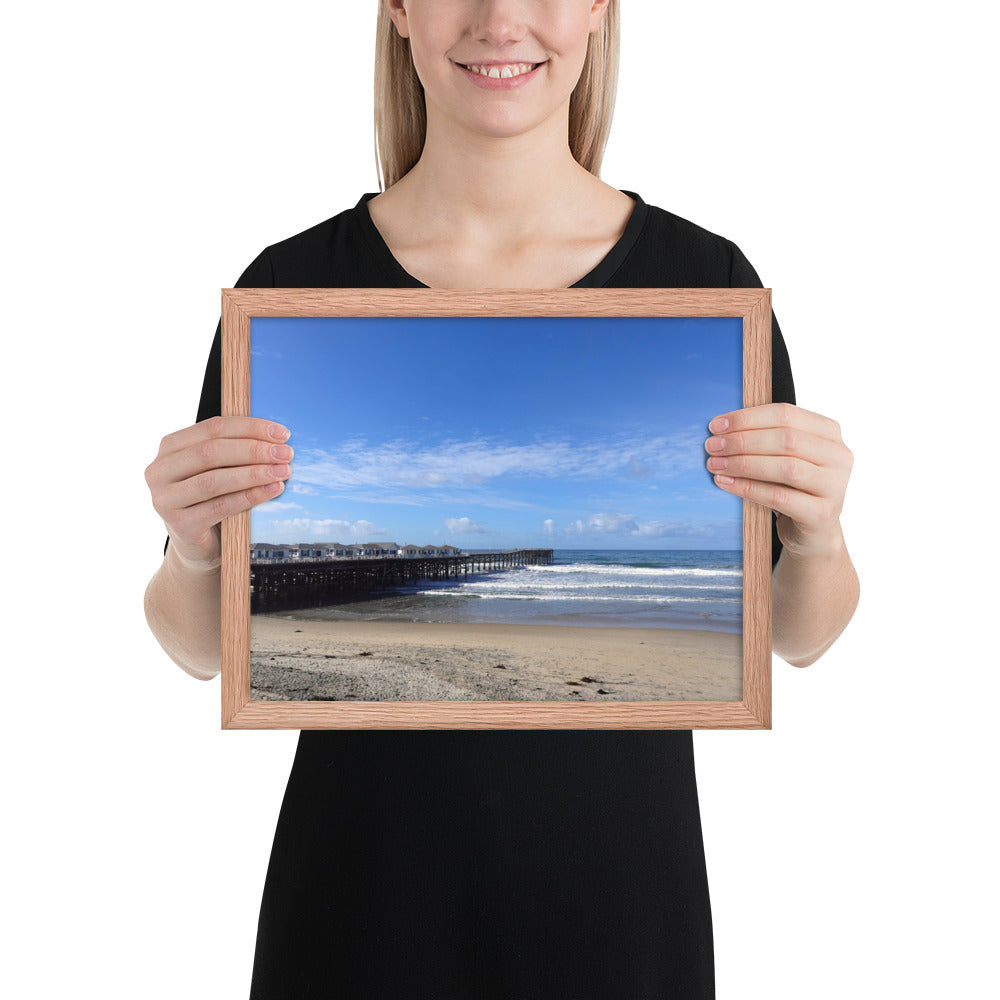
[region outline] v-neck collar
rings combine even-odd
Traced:
[[[589,272],[569,287],[592,288],[604,286],[624,261],[636,243],[648,215],[648,206],[638,194],[623,189],[622,192],[635,200],[635,205],[622,235],[601,261]],[[375,224],[366,203],[379,192],[364,193],[354,209],[364,235],[382,267],[402,287],[430,288],[406,271],[392,253]]]

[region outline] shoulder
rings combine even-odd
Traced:
[[[368,240],[358,213],[365,203],[363,198],[356,205],[289,237],[268,245],[249,266],[237,287],[268,287],[285,288],[308,287],[348,287],[363,286],[369,283],[371,274],[366,274],[371,257]]]
[[[651,284],[657,276],[669,274],[675,287],[761,287],[760,279],[735,242],[689,220],[650,203],[643,228],[632,255],[636,266],[649,272]]]

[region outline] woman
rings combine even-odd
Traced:
[[[711,921],[690,732],[652,731],[302,732],[277,828],[260,918],[251,997],[641,998],[715,995]],[[617,65],[617,0],[385,0],[379,5],[376,63],[376,133],[384,190],[314,228],[266,249],[240,277],[241,287],[760,287],[756,273],[733,243],[601,182],[597,175],[611,120]],[[852,616],[859,588],[838,521],[852,462],[835,422],[796,406],[784,341],[774,325],[774,404],[711,415],[707,464],[720,488],[774,509],[773,645],[793,665],[806,666],[828,649]],[[196,425],[166,436],[146,478],[171,540],[147,594],[148,622],[165,649],[187,671],[206,680],[219,672],[219,521],[278,495],[291,471],[287,428],[251,418],[204,419],[219,413],[218,332]]]

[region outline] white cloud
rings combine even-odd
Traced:
[[[271,513],[270,512],[296,509],[297,510],[303,510],[302,506],[294,502],[286,501],[271,500],[259,505],[258,509],[261,514]]]
[[[587,519],[579,519],[564,526],[564,533],[572,535],[607,534],[626,535],[630,537],[661,537],[689,532],[693,526],[677,522],[655,521],[638,522],[632,514],[602,513],[591,514]]]
[[[505,476],[569,479],[664,477],[701,468],[704,435],[701,429],[691,428],[662,437],[627,437],[581,442],[540,439],[523,445],[487,439],[446,441],[429,447],[401,440],[372,445],[357,439],[345,442],[335,449],[301,452],[296,463],[296,477],[299,482],[340,491],[366,487],[384,491],[404,487],[416,491],[446,486],[451,488],[477,486]]]
[[[586,520],[578,520],[567,525],[564,530],[568,534],[599,534],[632,533],[637,531],[637,524],[633,515],[604,513],[598,513],[589,516]]]
[[[552,518],[547,518],[543,523],[543,532],[547,535],[553,535],[555,528],[555,522]]]
[[[291,484],[291,490],[293,493],[310,496],[317,496],[319,491],[314,487],[306,485],[293,481]]]
[[[296,518],[271,521],[267,527],[255,528],[254,535],[276,542],[317,541],[341,541],[348,539],[361,541],[388,540],[379,537],[383,530],[368,520],[360,520],[353,522],[336,519],[321,519]]]
[[[689,532],[693,526],[687,525],[682,525],[677,522],[652,521],[648,522],[640,522],[637,527],[639,529],[633,534],[643,537],[663,537],[669,535],[677,534],[680,530],[685,529]]]
[[[344,499],[355,503],[396,505],[412,507],[431,507],[437,510],[471,505],[510,510],[535,510],[538,505],[531,502],[508,498],[489,491],[475,491],[467,489],[444,489],[432,492],[413,489],[406,492],[392,492],[390,487],[380,493],[375,487],[355,490],[343,489],[338,491],[330,490],[325,493],[327,499]]]
[[[488,528],[473,521],[467,517],[460,518],[446,518],[443,522],[451,533],[464,535],[471,534],[489,534],[490,532]]]

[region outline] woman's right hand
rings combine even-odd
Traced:
[[[249,417],[213,417],[162,438],[156,459],[145,469],[145,478],[151,493],[154,508],[164,521],[175,556],[192,568],[211,571],[221,564],[221,535],[219,524],[226,517],[249,509],[280,494],[289,475],[293,449],[285,443],[291,434],[286,428],[272,421]]]

